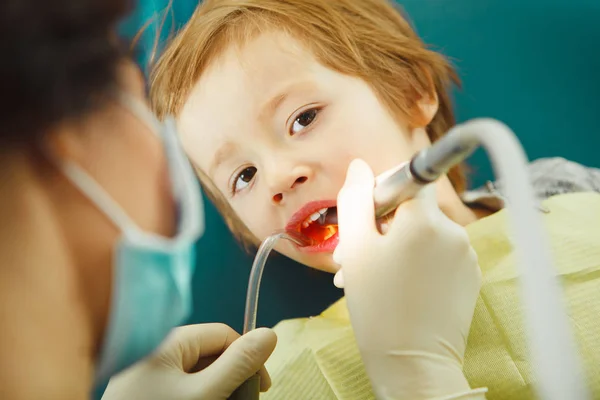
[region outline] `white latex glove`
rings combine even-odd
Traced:
[[[271,329],[261,328],[250,332],[242,337],[228,326],[221,324],[199,324],[176,328],[160,347],[155,354],[111,378],[102,400],[165,400],[169,399],[186,400],[196,399],[217,400],[225,400],[245,381],[259,371],[261,378],[261,391],[267,391],[271,384],[270,378],[264,367],[265,362],[274,350],[277,341],[275,333]]]
[[[486,389],[471,391],[462,371],[462,367],[467,339],[481,283],[481,274],[476,255],[470,244],[465,230],[442,213],[437,204],[434,185],[424,188],[418,197],[401,205],[383,235],[378,229],[374,217],[373,188],[375,183],[373,174],[368,165],[360,160],[355,160],[349,168],[345,184],[338,197],[338,216],[340,243],[334,253],[334,259],[342,268],[335,279],[337,286],[344,285],[351,321],[366,369],[378,399],[427,399],[482,398]]]

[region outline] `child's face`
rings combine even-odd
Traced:
[[[306,231],[321,243],[316,247],[298,248],[290,243],[282,242],[277,246],[278,251],[306,265],[328,271],[338,270],[331,256],[337,242],[337,228],[323,229],[310,224],[306,229],[302,223],[320,209],[335,206],[338,193],[344,182],[347,168],[351,160],[361,157],[378,174],[410,158],[423,144],[418,145],[408,128],[399,124],[382,104],[364,81],[338,73],[319,64],[309,52],[303,49],[300,43],[283,34],[262,34],[239,49],[231,47],[207,69],[192,91],[180,115],[179,124],[183,144],[193,161],[209,176],[243,222],[258,239],[262,240],[277,230],[287,227]]]

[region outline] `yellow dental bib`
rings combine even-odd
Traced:
[[[519,296],[518,273],[509,236],[506,211],[501,211],[466,227],[471,242],[478,255],[483,275],[483,284],[475,311],[465,356],[464,371],[472,387],[488,387],[487,399],[534,399],[531,384],[533,377],[527,353]],[[292,400],[326,400],[330,399],[351,400],[375,399],[354,339],[345,301],[341,299],[317,317],[283,321],[275,327],[279,340],[276,350],[267,364],[273,383],[271,390],[263,395],[263,399]],[[572,325],[593,397],[600,399],[600,193],[575,193],[553,197],[542,203],[550,212],[542,216],[552,244],[555,265],[560,275]]]

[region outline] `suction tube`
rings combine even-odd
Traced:
[[[308,246],[312,244],[312,240],[298,232],[291,232],[283,230],[276,232],[272,235],[266,238],[261,244],[258,250],[251,269],[247,293],[243,332],[245,334],[256,328],[256,323],[258,306],[259,290],[263,272],[270,253],[280,239],[287,239],[299,246]],[[258,400],[260,396],[260,376],[257,374],[247,380],[231,394],[228,400]]]
[[[260,285],[265,265],[268,259],[268,255],[273,250],[279,239],[287,239],[302,247],[311,245],[313,240],[298,232],[294,232],[282,230],[276,232],[272,235],[266,238],[261,244],[258,250],[253,263],[250,274],[246,300],[243,333],[245,334],[256,328],[257,311]]]

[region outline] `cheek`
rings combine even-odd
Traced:
[[[355,148],[351,148],[348,145],[348,148],[341,148],[337,150],[333,156],[327,158],[326,162],[323,163],[323,172],[327,179],[328,184],[331,188],[335,188],[336,192],[332,193],[337,197],[337,193],[342,187],[345,181],[348,167],[353,160],[357,158],[364,158]]]
[[[276,223],[276,217],[271,214],[266,204],[258,201],[254,198],[248,198],[244,199],[239,199],[231,204],[234,211],[244,225],[248,228],[251,233],[261,241],[273,233],[276,229],[281,229],[281,225]]]
[[[395,125],[377,120],[365,118],[358,123],[338,131],[336,140],[337,144],[331,158],[338,164],[343,166],[342,183],[345,178],[347,166],[354,159],[359,158],[367,162],[376,175],[381,173],[411,158],[415,151],[403,132]]]
[[[375,143],[362,137],[352,141],[341,141],[342,145],[329,157],[323,165],[325,174],[332,187],[341,188],[345,181],[349,164],[355,159],[362,159],[370,166],[374,174],[378,175],[391,168],[411,158],[412,154],[401,142],[392,138],[387,141],[381,140]]]

